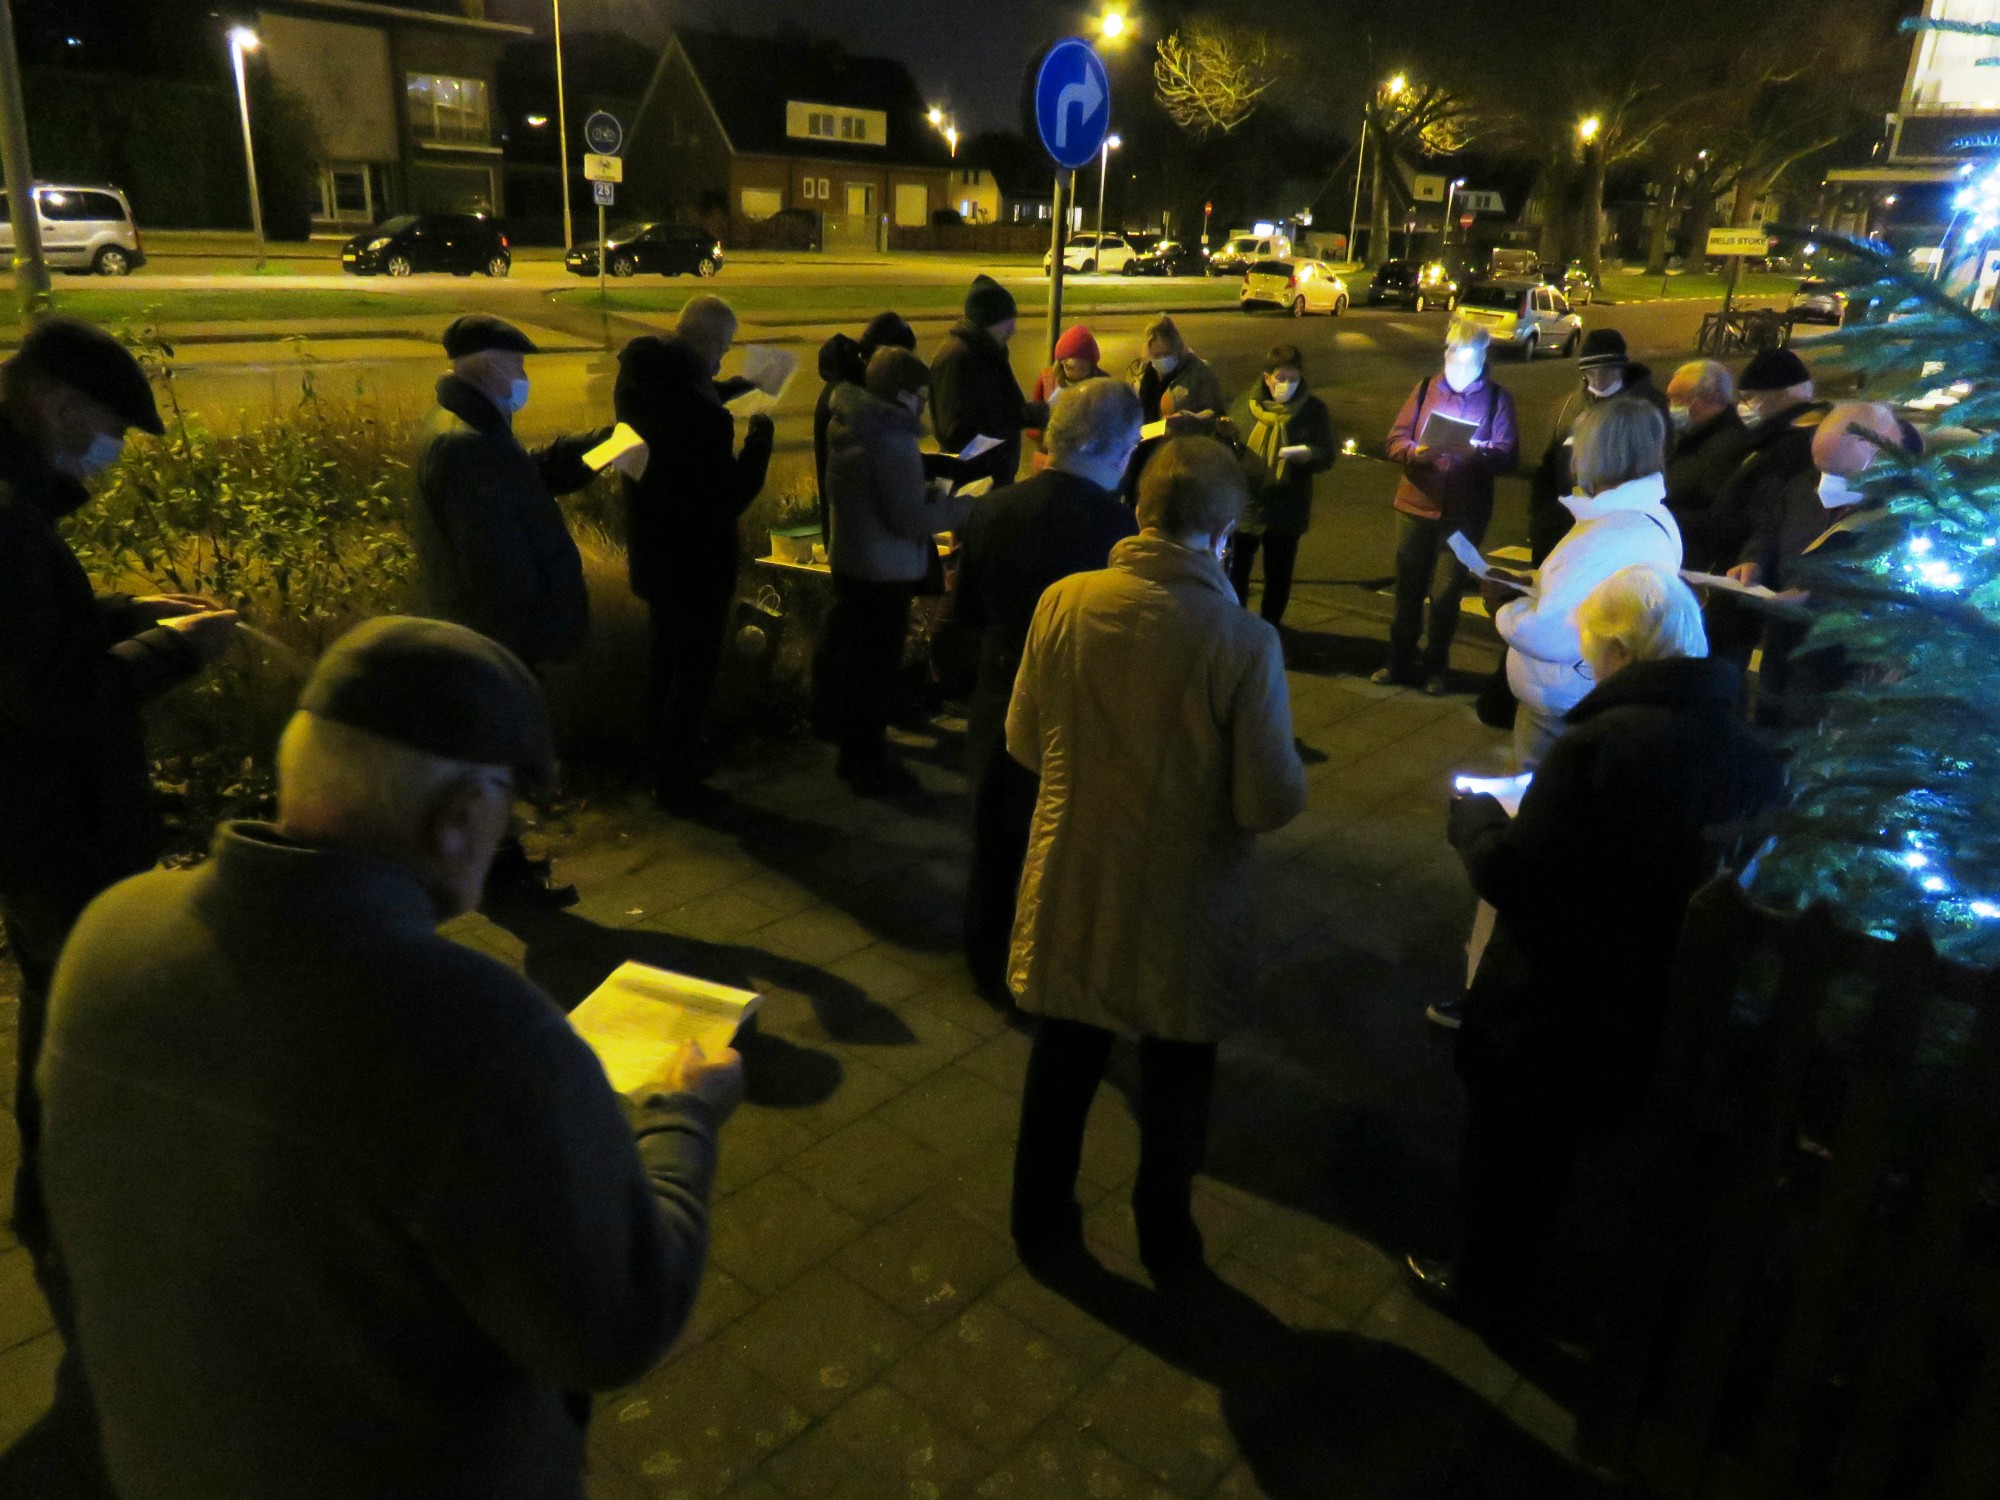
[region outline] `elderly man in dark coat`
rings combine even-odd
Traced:
[[[152,864],[159,852],[141,714],[142,705],[220,654],[233,635],[235,616],[194,597],[98,595],[57,527],[91,499],[85,483],[116,462],[127,428],[158,435],[164,430],[145,376],[130,354],[109,335],[75,320],[54,317],[36,326],[0,371],[0,916],[21,977],[15,1110],[21,1145],[12,1220],[65,1337],[72,1331],[66,1284],[44,1212],[39,1174],[41,1113],[36,1077],[51,979],[66,938],[83,908],[105,887]],[[0,1487],[13,1483],[18,1493],[53,1492],[62,1481],[29,1465],[71,1465],[88,1475],[97,1464],[90,1404],[76,1360],[67,1357],[57,1379],[57,1405],[32,1439],[0,1466]]]
[[[1711,513],[1718,498],[1742,462],[1749,445],[1749,432],[1736,408],[1734,378],[1726,366],[1715,360],[1694,360],[1679,367],[1667,386],[1672,427],[1666,471],[1666,505],[1682,532],[1685,566],[1696,571],[1714,571],[1734,558],[1716,557],[1710,538]]]
[[[642,1071],[621,1103],[599,1062],[550,997],[503,964],[438,934],[437,925],[476,902],[520,778],[546,778],[554,759],[542,693],[527,669],[497,644],[449,622],[386,617],[357,627],[322,658],[280,743],[277,822],[224,824],[206,864],[122,882],[86,911],[57,976],[45,1069],[47,1200],[74,1283],[79,1343],[97,1391],[112,1488],[152,1500],[351,1500],[363,1496],[583,1500],[583,1394],[630,1384],[662,1357],[691,1312],[704,1266],[718,1129],[742,1092],[740,1057],[683,1047]]]
[[[656,796],[668,808],[683,809],[701,802],[708,768],[701,751],[701,737],[724,646],[738,569],[738,521],[764,485],[773,443],[774,423],[763,413],[750,417],[741,450],[736,447],[733,417],[714,382],[733,343],[737,320],[726,301],[701,295],[682,307],[674,335],[636,337],[622,352],[614,396],[615,413],[647,442],[650,454],[643,478],[624,480],[630,582],[634,593],[651,607],[652,661],[648,690],[648,729]]]
[[[980,435],[995,439],[999,444],[955,477],[961,480],[990,475],[1000,484],[1010,483],[1019,471],[1023,429],[1046,424],[1048,406],[1027,401],[1009,361],[1008,344],[1016,328],[1017,308],[1013,295],[989,276],[977,276],[964,302],[964,316],[954,324],[931,365],[932,428],[942,451],[955,455]]]

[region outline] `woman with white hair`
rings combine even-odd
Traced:
[[[1688,587],[1669,571],[1634,565],[1596,584],[1574,610],[1579,647],[1594,687],[1568,714],[1569,729],[1550,749],[1513,818],[1489,795],[1462,796],[1453,803],[1449,831],[1477,894],[1497,910],[1496,928],[1466,998],[1455,1054],[1469,1097],[1461,1170],[1463,1238],[1456,1268],[1411,1258],[1409,1270],[1425,1295],[1485,1314],[1519,1312],[1533,1292],[1539,1254],[1578,1151],[1593,1135],[1623,1126],[1649,1080],[1667,997],[1667,985],[1688,899],[1722,864],[1725,837],[1777,800],[1780,765],[1742,720],[1742,676],[1730,662],[1709,658],[1699,605]]]
[[[1578,606],[1601,581],[1626,566],[1647,565],[1675,574],[1682,563],[1682,542],[1676,522],[1664,506],[1665,486],[1662,467],[1666,424],[1650,402],[1621,396],[1592,406],[1576,423],[1574,463],[1578,492],[1563,499],[1577,522],[1545,559],[1526,597],[1495,581],[1482,586],[1489,605],[1497,608],[1494,625],[1508,647],[1505,672],[1519,705],[1514,728],[1516,760],[1521,770],[1533,770],[1563,729],[1564,716],[1588,694],[1596,679],[1579,646]]]

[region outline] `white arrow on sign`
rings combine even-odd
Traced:
[[[1094,71],[1086,71],[1083,78],[1064,87],[1058,95],[1055,130],[1055,145],[1060,151],[1067,148],[1069,115],[1072,105],[1079,106],[1078,122],[1079,127],[1093,117],[1103,103],[1104,93],[1098,82]]]

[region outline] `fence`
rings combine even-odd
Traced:
[[[909,226],[890,226],[889,247],[891,251],[953,251],[984,254],[1026,255],[1043,253],[1049,250],[1052,230],[1048,223],[1018,225],[976,224]]]
[[[1921,935],[1884,940],[1843,932],[1823,905],[1795,917],[1757,909],[1733,883],[1717,883],[1696,898],[1678,962],[1673,1009],[1622,1220],[1621,1276],[1601,1329],[1578,1441],[1583,1453],[1674,1500],[1727,1496],[1967,1500],[2000,1492],[2000,1118],[2000,972],[1977,973],[1939,959]]]

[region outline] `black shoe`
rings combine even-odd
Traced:
[[[1073,1201],[1054,1212],[1033,1214],[1017,1211],[1012,1214],[1011,1233],[1019,1258],[1031,1272],[1068,1269],[1090,1258],[1083,1236],[1081,1208]]]
[[[1417,679],[1411,674],[1397,671],[1393,668],[1385,666],[1371,674],[1369,679],[1372,683],[1385,686],[1411,687],[1419,685]]]

